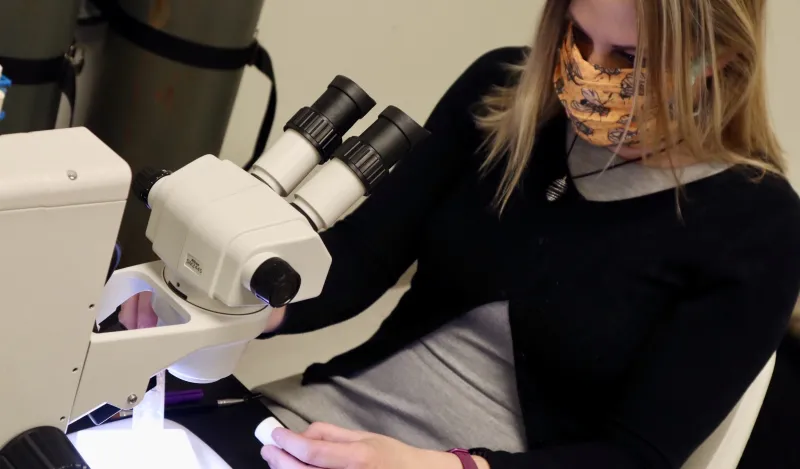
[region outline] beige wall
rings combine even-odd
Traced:
[[[770,96],[771,116],[773,123],[790,162],[790,176],[796,189],[800,190],[800,90],[797,85],[800,78],[800,60],[797,51],[800,40],[800,26],[797,21],[800,17],[800,0],[770,0],[770,9],[768,35],[768,83]]]
[[[347,75],[365,88],[379,102],[374,111],[354,127],[356,132],[368,125],[386,105],[396,105],[418,120],[423,120],[444,90],[475,57],[496,46],[528,44],[543,0],[335,0],[267,0],[262,15],[259,38],[272,54],[279,82],[278,116],[273,135],[280,131],[284,122],[299,108],[310,103],[336,74]],[[792,179],[797,186],[800,182],[800,97],[793,74],[799,71],[796,46],[800,43],[800,0],[770,0],[769,55],[769,81],[773,120],[782,142],[793,164]],[[267,97],[267,81],[251,70],[244,80],[221,156],[239,162],[246,160],[252,147]]]
[[[423,121],[445,89],[473,59],[494,47],[527,44],[542,0],[334,0],[267,0],[262,15],[259,38],[271,53],[278,78],[278,114],[273,136],[281,130],[285,122],[300,107],[311,104],[336,74],[343,74],[360,84],[378,103],[370,114],[356,125],[353,132],[359,132],[369,125],[386,106],[395,105],[419,121]],[[246,160],[258,129],[269,89],[264,78],[251,71],[245,77],[221,156],[239,162]]]

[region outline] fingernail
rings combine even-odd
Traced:
[[[270,445],[267,445],[263,447],[261,451],[261,455],[264,460],[271,465],[273,464],[273,458],[272,454],[274,446]]]
[[[286,430],[282,428],[277,428],[272,431],[271,435],[273,439],[278,445],[282,445],[282,444]]]

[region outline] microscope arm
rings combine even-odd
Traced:
[[[153,291],[156,302],[155,307],[160,318],[176,325],[137,330],[92,334],[77,393],[71,414],[73,420],[82,417],[104,403],[123,409],[131,409],[144,397],[150,377],[202,349],[201,353],[193,355],[195,360],[202,360],[202,369],[211,376],[209,382],[229,376],[247,343],[262,333],[272,308],[264,307],[251,314],[227,315],[209,312],[189,305],[165,284],[162,277],[163,262],[154,262],[117,271],[108,282],[98,307],[98,323],[111,314],[118,305],[131,296],[142,291]],[[177,317],[184,314],[189,317]]]

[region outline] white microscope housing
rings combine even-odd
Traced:
[[[248,342],[262,333],[273,308],[320,295],[332,261],[318,233],[336,221],[350,206],[381,182],[393,165],[429,134],[400,110],[389,106],[365,132],[342,143],[342,136],[376,104],[352,80],[339,76],[313,105],[300,110],[286,125],[284,133],[249,171],[207,154],[176,170],[145,170],[133,179],[133,193],[152,210],[146,234],[160,260],[108,273],[120,256],[115,241],[131,185],[131,171],[125,161],[85,128],[66,129],[0,136],[0,257],[2,261],[0,355],[6,363],[0,400],[16,407],[0,421],[0,467],[38,469],[29,463],[35,459],[48,467],[65,467],[81,459],[63,435],[69,424],[105,404],[129,410],[141,402],[151,377],[163,370],[190,382],[207,383],[231,376]],[[159,328],[106,332],[96,328],[134,294],[153,291],[153,308],[159,318]],[[319,164],[322,168],[301,187],[302,180]],[[294,192],[294,203],[283,198]]]

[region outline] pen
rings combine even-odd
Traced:
[[[254,394],[254,395],[242,398],[231,398],[219,399],[210,404],[169,405],[165,407],[165,415],[170,414],[180,413],[188,411],[203,411],[216,409],[241,404],[260,397],[260,394]],[[117,420],[134,416],[133,415],[133,410],[121,410],[109,420]]]
[[[188,402],[196,402],[202,400],[204,396],[203,390],[199,389],[194,389],[194,390],[166,392],[164,398],[166,406],[175,405]]]

